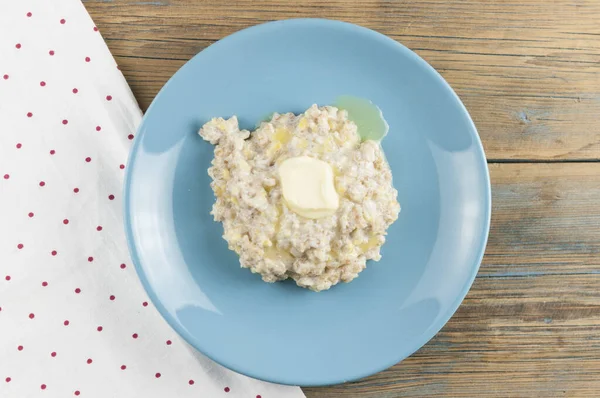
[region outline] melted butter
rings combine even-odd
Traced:
[[[382,112],[377,106],[367,99],[351,96],[339,96],[334,104],[339,108],[347,111],[349,120],[353,121],[357,126],[359,135],[362,141],[371,140],[379,142],[383,139],[388,132],[389,127],[383,116]]]
[[[273,260],[285,261],[289,262],[289,261],[293,260],[293,256],[287,251],[274,247],[268,247],[264,249],[265,254],[265,258]]]
[[[305,117],[302,117],[298,123],[298,128],[302,130],[306,129],[308,125],[308,123]]]
[[[230,178],[230,173],[228,169],[223,169],[222,172],[222,178],[225,180],[229,180]]]
[[[288,130],[284,128],[278,127],[275,131],[273,135],[273,139],[278,142],[279,142],[284,145],[288,143],[291,140],[292,136]]]
[[[306,149],[308,147],[308,143],[306,139],[299,139],[297,143],[296,147],[302,150],[302,149]]]
[[[359,245],[358,246],[360,250],[364,253],[368,251],[373,248],[378,246],[378,240],[376,236],[371,236],[368,241]]]

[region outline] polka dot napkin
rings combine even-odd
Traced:
[[[129,258],[123,233],[121,188],[129,148],[142,115],[130,90],[96,28],[79,0],[17,0],[4,2],[0,14],[0,398],[56,397],[175,397],[298,398],[304,396],[299,388],[274,385],[236,374],[203,357],[178,337],[149,302],[138,280]]]

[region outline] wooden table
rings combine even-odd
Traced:
[[[454,88],[470,112],[480,132],[488,158],[493,186],[493,215],[489,243],[480,272],[464,303],[442,331],[412,357],[385,371],[357,382],[324,388],[305,388],[308,398],[323,397],[573,397],[600,397],[600,0],[512,0],[508,1],[464,0],[393,1],[375,0],[286,1],[282,0],[170,0],[148,1],[124,0],[88,0],[84,3],[101,31],[143,109],[147,108],[155,94],[172,74],[191,57],[215,41],[242,28],[271,20],[300,17],[323,17],[344,20],[375,29],[405,44],[434,66]]]

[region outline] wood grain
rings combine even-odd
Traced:
[[[120,0],[83,0],[87,8],[100,29],[144,110],[168,78],[188,59],[217,40],[240,29],[263,22],[285,18],[316,17],[340,19],[375,29],[405,44],[431,63],[450,83],[467,106],[479,130],[489,159],[493,189],[493,217],[489,243],[482,267],[470,293],[453,318],[434,339],[407,360],[383,372],[360,381],[332,387],[303,389],[309,398],[418,397],[598,397],[600,388],[600,0],[478,0],[332,0],[325,2],[314,0],[285,1],[275,0],[162,0],[156,1]]]
[[[97,24],[131,85],[143,109],[147,108],[152,99],[169,77],[187,60],[213,42],[242,28],[271,20],[302,17],[324,17],[352,22],[377,30],[407,45],[430,63],[446,78],[466,104],[481,134],[489,159],[600,159],[600,2],[596,0],[524,1],[493,1],[433,0],[425,1],[337,0],[329,1],[305,0],[290,2],[275,0],[200,1],[196,0],[129,1],[87,0],[85,5]]]
[[[436,337],[411,357],[390,369],[358,382],[333,387],[304,389],[308,398],[375,397],[380,398],[405,397],[597,397],[600,390],[600,200],[600,164],[491,164],[491,177],[494,185],[492,226],[486,256],[472,289],[454,316]]]

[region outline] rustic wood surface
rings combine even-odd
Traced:
[[[407,360],[383,372],[360,381],[332,387],[303,389],[309,398],[372,397],[599,397],[600,392],[600,0],[423,1],[345,0],[287,2],[283,0],[173,0],[151,1],[123,0],[83,0],[102,33],[144,110],[167,79],[187,60],[213,42],[244,27],[271,20],[300,17],[326,17],[352,22],[380,31],[408,46],[434,66],[455,89],[469,110],[479,130],[489,160],[493,189],[493,220],[485,259],[473,287],[454,317],[433,340]]]

